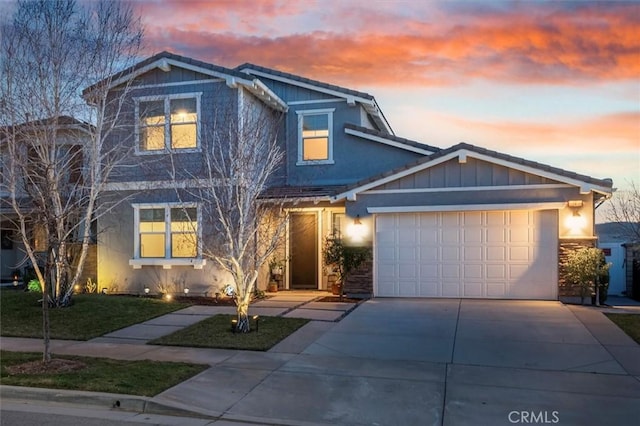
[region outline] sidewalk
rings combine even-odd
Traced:
[[[542,301],[415,299],[373,299],[360,305],[340,322],[313,320],[267,352],[167,347],[142,344],[145,336],[131,334],[109,342],[53,341],[54,353],[202,363],[212,367],[151,398],[133,396],[0,386],[3,403],[63,404],[72,409],[93,406],[114,413],[125,411],[158,415],[194,416],[205,425],[253,424],[304,425],[434,424],[444,426],[464,424],[511,424],[509,415],[513,412],[558,413],[562,425],[608,424],[635,425],[640,414],[640,346],[605,318],[599,308]],[[293,300],[298,296],[281,293],[259,309],[283,309],[279,315],[318,315],[318,311],[339,311],[339,306],[318,309],[312,300]],[[0,344],[7,350],[41,350],[41,340],[2,338]],[[150,324],[144,333],[155,327],[182,327],[175,318],[173,325]],[[187,318],[208,313],[194,311],[180,314]]]
[[[37,401],[49,404],[57,404],[175,416],[196,416],[214,421],[218,420],[266,424],[263,419],[241,417],[237,418],[219,409],[208,410],[201,408],[207,406],[206,400],[218,401],[212,405],[221,408],[220,401],[229,401],[228,390],[204,392],[199,383],[209,380],[210,376],[226,370],[225,378],[218,377],[216,389],[225,389],[237,386],[243,379],[238,377],[242,368],[249,375],[252,382],[273,372],[302,352],[358,305],[351,303],[339,303],[317,302],[320,297],[329,296],[328,292],[314,291],[297,292],[289,291],[274,294],[268,299],[253,303],[249,311],[253,315],[305,318],[312,320],[266,352],[255,352],[220,349],[190,348],[147,345],[146,342],[171,333],[217,314],[234,314],[235,306],[193,306],[109,333],[103,336],[86,341],[51,340],[51,349],[54,354],[112,358],[126,360],[143,360],[187,362],[211,365],[210,369],[152,398],[125,395],[7,386],[0,386],[0,400],[11,401]],[[3,350],[37,352],[42,350],[42,339],[0,337],[0,346]],[[277,424],[299,424],[280,419],[276,419]],[[220,386],[222,380],[228,380],[230,386]],[[190,397],[194,404],[184,404]],[[175,393],[181,397],[174,398]]]

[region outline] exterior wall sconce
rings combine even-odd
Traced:
[[[581,209],[584,204],[582,200],[571,200],[566,204],[572,211],[571,215],[566,217],[565,224],[569,231],[569,235],[577,236],[581,236],[585,233],[585,229],[587,225],[587,219],[580,214]]]
[[[347,226],[346,233],[349,238],[354,242],[362,242],[367,234],[368,230],[366,225],[362,222],[358,214],[354,219],[353,223]]]

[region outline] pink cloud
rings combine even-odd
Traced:
[[[228,66],[234,66],[247,61],[338,84],[362,86],[372,84],[395,85],[447,85],[458,84],[470,78],[496,79],[504,82],[521,83],[580,84],[591,81],[636,79],[640,73],[640,16],[638,5],[632,3],[580,4],[564,9],[555,9],[553,4],[526,5],[505,10],[484,10],[478,13],[437,10],[435,14],[437,21],[433,22],[422,16],[403,17],[380,12],[361,10],[359,29],[355,32],[345,32],[327,25],[325,29],[280,35],[264,34],[245,35],[237,32],[229,25],[235,13],[252,13],[255,29],[266,19],[278,20],[284,14],[289,16],[303,13],[301,9],[283,7],[281,2],[270,1],[249,10],[245,2],[230,2],[218,8],[219,14],[209,14],[213,9],[196,7],[201,3],[188,4],[185,14],[198,14],[198,18],[181,25],[163,25],[161,31],[148,20],[148,43],[154,52],[166,48],[181,54]],[[346,17],[336,16],[335,27],[343,27],[347,18],[353,19],[359,9],[351,8],[342,9]],[[169,2],[170,8],[176,9],[184,3]],[[441,18],[450,12],[450,20]]]

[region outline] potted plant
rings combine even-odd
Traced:
[[[283,274],[284,261],[276,258],[274,257],[273,256],[269,262],[269,266],[270,272],[272,276],[278,276]]]
[[[267,292],[277,292],[278,290],[278,285],[277,281],[273,280],[270,280],[268,284]]]
[[[342,239],[334,235],[330,235],[325,239],[325,243],[323,249],[323,259],[326,267],[332,267],[336,277],[332,284],[332,294],[339,295],[342,300],[344,293],[344,285],[350,273],[357,269],[366,261],[370,259],[372,250],[368,247],[362,247],[348,246],[343,243]]]

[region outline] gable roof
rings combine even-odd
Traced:
[[[440,151],[397,169],[370,178],[356,183],[347,188],[342,192],[331,198],[333,202],[343,199],[355,200],[356,194],[418,172],[458,157],[460,162],[466,162],[466,158],[470,157],[551,179],[571,185],[579,187],[581,193],[588,193],[592,191],[605,195],[611,195],[613,183],[611,179],[599,179],[536,162],[479,147],[466,143],[461,143]]]
[[[442,149],[432,146],[408,139],[389,134],[379,131],[356,125],[347,122],[344,127],[345,133],[351,135],[373,141],[426,155],[430,155],[441,150]]]
[[[263,77],[309,89],[334,96],[346,99],[348,104],[353,105],[357,102],[361,103],[377,125],[389,134],[395,134],[373,96],[367,93],[354,90],[289,73],[249,63],[245,63],[235,68],[235,69],[247,74]]]
[[[289,108],[285,102],[281,99],[259,80],[239,71],[190,58],[164,51],[140,62],[122,71],[83,90],[83,97],[89,98],[92,91],[101,85],[108,84],[110,90],[156,68],[166,72],[170,71],[172,66],[186,69],[225,80],[228,86],[234,88],[239,85],[245,88],[268,105],[278,110],[285,111]]]

